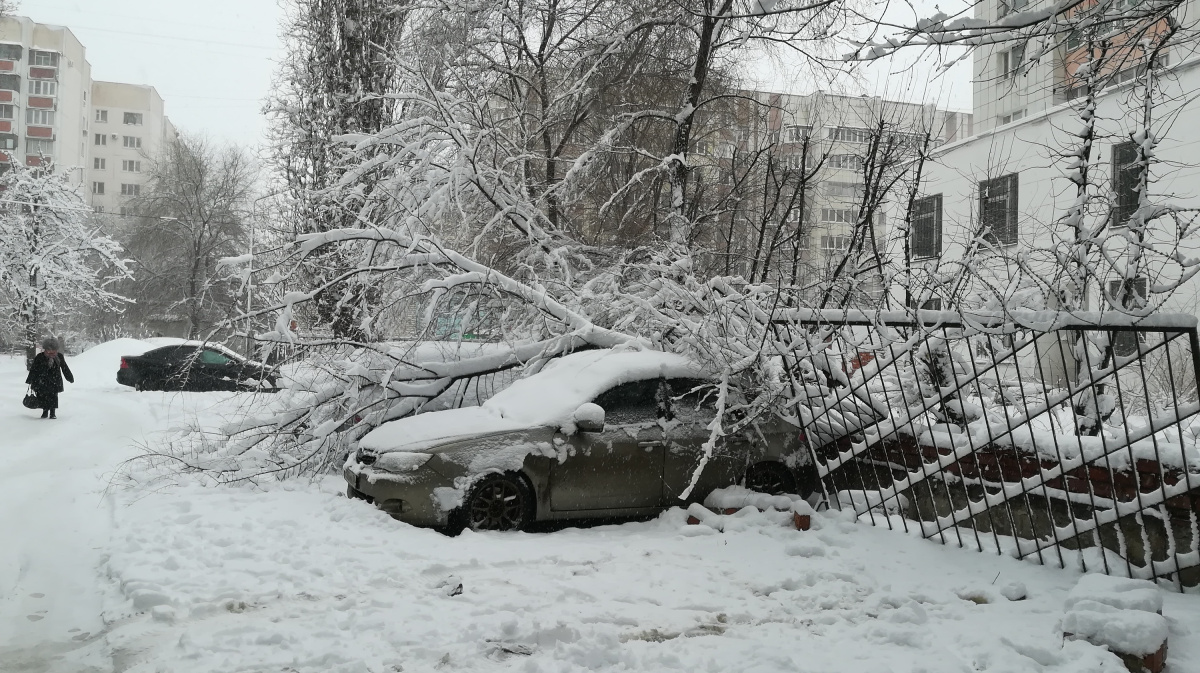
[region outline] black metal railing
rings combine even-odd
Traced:
[[[1200,585],[1200,411],[1196,385],[1200,359],[1195,317],[1162,314],[1135,321],[1124,315],[1011,312],[1005,314],[818,312],[797,311],[778,315],[775,326],[799,345],[792,365],[801,421],[830,507],[854,509],[866,522],[912,532],[946,543],[1067,566],[1160,581],[1180,588]]]

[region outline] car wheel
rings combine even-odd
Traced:
[[[796,480],[786,466],[778,462],[761,462],[753,465],[747,470],[744,481],[745,487],[752,491],[773,495],[790,494],[796,492]]]
[[[527,526],[534,519],[534,500],[532,490],[521,477],[515,474],[506,473],[488,475],[475,484],[466,498],[461,510],[461,515],[466,528],[476,531],[501,531],[520,530]]]

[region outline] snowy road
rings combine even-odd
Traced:
[[[745,513],[720,532],[683,523],[684,513],[674,509],[655,521],[537,534],[467,534],[453,539],[395,522],[367,505],[342,498],[340,480],[219,489],[186,485],[153,493],[104,492],[109,473],[137,450],[132,444],[195,414],[216,414],[223,396],[140,394],[115,386],[109,364],[89,364],[86,354],[72,362],[81,383],[67,391],[60,421],[41,421],[20,407],[20,361],[0,357],[0,614],[0,671],[152,673],[258,671],[392,673],[399,671],[720,671],[992,673],[1125,671],[1117,658],[1100,647],[1062,639],[1063,599],[1079,577],[1076,573],[950,548],[821,513],[806,534],[789,529],[772,515]],[[1164,593],[1170,629],[1169,673],[1200,671],[1200,598]],[[1008,601],[1001,589],[1016,582],[1027,587],[1028,600]]]

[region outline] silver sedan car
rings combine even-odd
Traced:
[[[716,408],[716,388],[693,363],[678,355],[648,350],[602,349],[573,354],[555,360],[538,373],[515,383],[479,406],[426,413],[384,424],[363,438],[343,469],[349,496],[366,500],[404,523],[450,529],[518,530],[535,521],[653,515],[670,506],[702,501],[713,489],[740,483],[761,492],[808,494],[816,480],[798,428],[776,419],[752,424],[735,434],[721,436],[707,456],[705,450]]]

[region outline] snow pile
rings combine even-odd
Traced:
[[[780,511],[793,512],[804,515],[814,513],[810,504],[798,495],[792,494],[773,496],[753,491],[741,486],[714,489],[704,500],[704,507],[715,511],[738,510],[748,507],[764,510],[772,509]]]
[[[77,384],[87,386],[103,385],[107,387],[118,386],[116,378],[122,356],[138,356],[159,346],[142,340],[127,338],[122,338],[97,345],[74,357],[69,357],[67,361],[75,376]]]
[[[1067,610],[1061,623],[1064,635],[1106,647],[1115,652],[1140,656],[1154,654],[1163,647],[1168,635],[1168,622],[1162,615],[1163,597],[1153,583],[1143,580],[1116,578],[1098,574],[1084,576],[1068,595],[1065,605]]]

